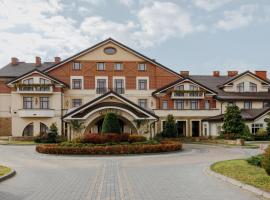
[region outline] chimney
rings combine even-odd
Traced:
[[[59,57],[55,57],[54,60],[55,58],[55,63],[60,63],[61,62],[61,58]]]
[[[233,77],[237,75],[238,75],[238,71],[228,71],[228,75],[229,77]]]
[[[255,71],[256,76],[260,77],[262,79],[267,80],[267,71]]]
[[[215,77],[219,77],[220,76],[220,72],[218,71],[213,71],[213,76]]]
[[[41,58],[37,56],[36,55],[36,59],[35,66],[40,66],[41,64]]]
[[[184,77],[188,77],[189,75],[189,71],[180,71],[180,75]]]
[[[11,60],[11,64],[13,65],[17,65],[19,61],[18,58],[14,57],[12,57]]]

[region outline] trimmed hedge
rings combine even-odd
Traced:
[[[93,133],[89,133],[87,134],[86,134],[81,138],[74,140],[77,141],[78,141],[82,143],[101,144],[110,143],[116,143],[127,142],[132,143],[139,142],[143,142],[147,140],[147,138],[141,135],[132,135],[127,133],[117,134],[113,133],[101,134]]]
[[[152,153],[169,152],[178,151],[182,149],[182,144],[179,142],[162,142],[164,143],[156,144],[143,144],[119,145],[97,146],[90,146],[76,147],[72,147],[62,146],[58,144],[45,144],[37,145],[36,147],[36,151],[40,153],[51,154],[55,154],[76,155],[105,155],[126,154],[135,154]]]

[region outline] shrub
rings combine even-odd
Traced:
[[[270,117],[266,119],[267,125],[266,131],[267,131],[268,136],[270,136]]]
[[[255,137],[254,139],[257,140],[268,140],[269,138],[269,137],[266,130],[263,128],[261,128],[256,132]]]
[[[174,119],[173,115],[168,115],[166,120],[164,129],[162,135],[165,137],[169,137],[169,138],[173,137],[177,137],[178,133],[177,135],[177,130],[176,123]]]
[[[106,143],[107,141],[107,139],[105,135],[103,135],[92,133],[88,133],[90,134],[85,134],[83,138],[83,142],[86,143],[99,144]]]
[[[253,156],[247,159],[247,162],[252,165],[260,167],[262,167],[262,165],[263,155],[256,155],[258,156]]]
[[[103,135],[96,133],[87,133],[89,134],[85,134],[83,138],[76,142],[88,143],[97,144],[113,143],[130,142],[134,140],[134,142],[137,142],[146,141],[146,138],[142,136],[139,136],[136,141],[136,139],[132,139],[130,140],[131,135],[127,133],[118,134],[112,133],[108,133],[104,135]],[[144,139],[140,138],[143,137]]]
[[[154,144],[135,144],[125,145],[95,146],[88,146],[90,145],[85,146],[83,145],[79,147],[77,146],[64,146],[57,144],[49,144],[37,145],[36,147],[36,151],[40,153],[53,154],[63,154],[76,155],[74,154],[81,155],[103,155],[124,154],[133,154],[152,153],[165,152],[178,151],[182,149],[182,144],[179,142],[172,142],[174,143]]]
[[[265,151],[264,155],[263,156],[262,167],[264,168],[268,175],[270,175],[270,146],[268,146],[268,147]]]
[[[107,113],[105,117],[102,125],[102,129],[101,132],[104,133],[120,133],[120,131],[121,133],[120,126],[119,122],[115,113]]]
[[[239,138],[246,140],[252,140],[252,136],[249,128],[246,124],[243,130],[243,133],[239,135]]]
[[[224,122],[223,126],[224,134],[225,137],[230,137],[227,139],[234,139],[241,138],[243,133],[244,133],[245,125],[243,121],[239,107],[235,105],[231,106],[228,106],[226,111],[224,115]]]
[[[40,134],[35,140],[35,142],[40,143],[58,143],[62,141],[63,140],[58,134],[58,129],[56,125],[56,123],[52,123],[49,129],[48,133],[40,133]]]
[[[141,135],[129,135],[128,142],[132,143],[139,142],[144,142],[148,139],[147,138]]]

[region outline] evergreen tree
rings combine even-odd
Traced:
[[[170,113],[167,117],[165,124],[165,126],[163,132],[163,136],[166,137],[172,138],[173,137],[177,137],[178,133],[177,135],[177,129],[175,120],[173,116],[174,115],[170,115]]]
[[[235,139],[237,138],[241,138],[245,131],[245,124],[242,118],[241,113],[241,112],[238,106],[234,105],[232,106],[228,106],[226,111],[224,115],[224,122],[223,126],[224,134],[225,134],[230,137]]]
[[[49,129],[47,140],[47,142],[52,143],[58,142],[56,141],[57,139],[58,133],[58,129],[56,125],[56,123],[52,123]]]
[[[120,133],[121,131],[119,122],[115,113],[107,113],[102,124],[102,128],[101,133]]]

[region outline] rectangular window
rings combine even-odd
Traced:
[[[184,109],[184,100],[175,100],[174,107],[175,109],[179,109],[180,110]]]
[[[143,108],[147,108],[147,99],[139,99],[138,101],[138,105]]]
[[[198,101],[196,100],[191,100],[190,103],[190,109],[193,110],[197,110],[198,108]]]
[[[72,99],[72,107],[78,107],[82,105],[82,99]]]
[[[249,85],[249,91],[252,92],[257,92],[257,85],[254,83],[250,82]]]
[[[252,125],[252,134],[256,134],[259,129],[262,128],[263,128],[263,124],[261,123],[255,123],[253,124]]]
[[[141,90],[147,90],[147,80],[145,79],[139,79],[138,82],[138,89]]]
[[[72,89],[82,89],[82,80],[80,79],[72,79]]]
[[[168,101],[167,100],[163,100],[162,103],[162,109],[168,109]]]
[[[144,63],[139,63],[138,66],[138,70],[141,71],[146,71],[146,64]]]
[[[108,80],[104,79],[97,79],[97,83],[96,90],[97,94],[103,94],[107,92],[107,88],[106,85],[107,87],[106,81]]]
[[[116,71],[122,70],[123,68],[122,67],[122,63],[115,63],[114,68]]]
[[[244,109],[252,109],[252,101],[245,101],[244,104]]]
[[[26,109],[32,109],[33,107],[33,97],[23,97],[23,108]]]
[[[190,85],[190,91],[194,91],[196,92],[190,92],[189,96],[194,97],[199,96],[199,93],[197,92],[196,91],[198,91],[199,88],[198,87],[194,85]]]
[[[105,70],[105,63],[97,63],[97,69],[98,71],[102,71]]]
[[[183,93],[184,89],[184,85],[178,85],[180,86],[176,86],[175,89],[176,93],[175,91],[175,96],[184,96],[184,91]]]
[[[124,79],[115,79],[114,81],[114,85],[115,89],[114,87],[115,92],[119,94],[123,94],[124,92]]]
[[[41,84],[49,84],[49,81],[47,79],[41,78],[39,80],[40,85]]]
[[[40,97],[40,109],[49,109],[49,97]]]
[[[235,102],[231,101],[232,102],[228,102],[227,105],[228,106],[234,106],[235,104]]]
[[[23,84],[33,84],[34,83],[34,79],[32,78],[28,78],[30,79],[23,80]]]
[[[73,66],[72,69],[75,70],[81,70],[81,63],[79,62],[73,62]]]
[[[237,85],[237,91],[240,92],[244,92],[244,82],[240,83]]]
[[[209,100],[205,100],[205,109],[209,110],[210,108],[210,101]]]

